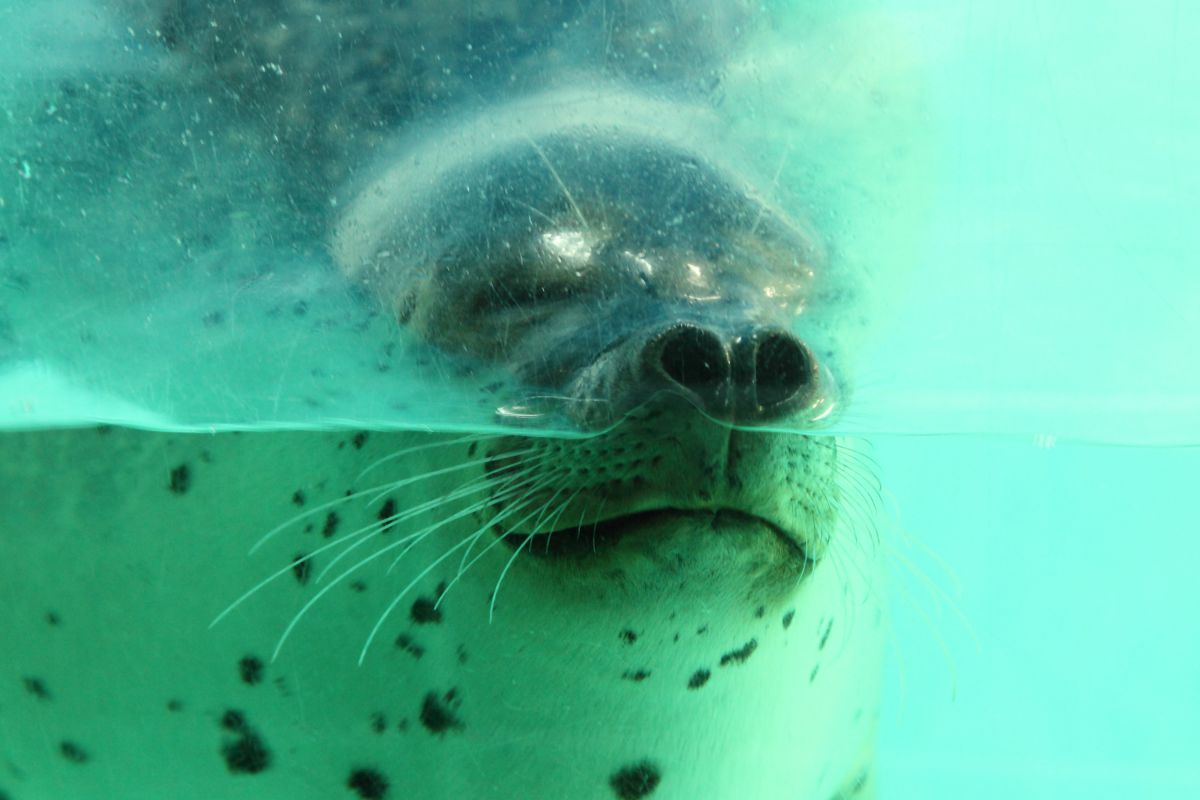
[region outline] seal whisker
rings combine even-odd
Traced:
[[[499,590],[504,578],[523,548],[536,536],[543,520],[549,520],[551,530],[553,530],[553,524],[559,517],[573,499],[582,490],[582,486],[563,502],[551,518],[545,517],[545,509],[552,504],[566,486],[561,486],[542,507],[542,513],[530,532],[516,549],[501,571],[493,590],[489,606],[489,623],[493,621],[495,606]]]
[[[592,529],[592,548],[593,552],[596,552],[596,535],[602,512],[606,502],[607,502],[607,497],[603,497],[597,509],[596,515],[594,518]]]
[[[503,499],[513,494],[523,491],[523,487],[508,485],[500,493],[470,504],[449,517],[424,530],[431,532],[446,523],[469,516],[493,503],[498,499]],[[393,570],[411,547],[397,556],[388,568],[385,574],[389,573]],[[413,542],[414,546],[419,542]]]
[[[551,488],[566,478],[552,475],[530,488],[526,496],[509,508],[489,520],[484,530],[488,527],[494,527],[496,523],[515,512],[523,510],[536,501],[531,496],[545,488]],[[447,589],[455,583],[469,571],[471,567],[504,540],[504,535],[497,535],[494,540],[469,562],[464,565],[461,561],[459,570]],[[535,514],[539,513],[539,508],[516,522],[513,527],[519,526]],[[478,535],[474,538],[477,542],[482,535]]]
[[[580,515],[576,530],[576,539],[581,538],[583,521],[588,509],[587,505],[580,509]],[[550,542],[548,536],[545,550],[548,555],[549,552],[549,548]],[[594,531],[593,532],[593,551],[595,550]]]
[[[844,452],[861,461],[866,461],[878,483],[878,476],[882,469],[878,461],[873,454],[873,448],[870,441],[862,439],[848,439],[844,438],[838,441],[839,452]],[[854,446],[861,443],[861,448]]]
[[[367,502],[368,507],[378,502],[389,492],[416,482],[443,475],[454,471],[477,466],[490,464],[495,458],[488,456],[482,458],[463,462],[444,468],[406,477],[368,491],[376,494]],[[504,454],[504,458],[516,458],[538,453],[535,448],[523,449]],[[518,464],[525,463],[518,460]]]
[[[210,623],[208,627],[213,628],[243,603],[273,581],[293,571],[297,564],[309,563],[317,556],[326,551],[346,544],[346,537],[340,537],[299,558],[292,561],[286,566],[268,575],[245,592],[218,614]]]
[[[580,486],[567,498],[563,502],[555,514],[548,527],[546,538],[546,551],[548,554],[550,547],[551,539],[556,529],[558,521],[569,506],[582,491],[586,487]]]
[[[471,534],[462,538],[458,543],[451,547],[417,574],[393,599],[381,615],[369,634],[360,653],[358,661],[359,665],[363,664],[367,652],[382,626],[387,618],[407,593],[435,568],[455,552],[483,533],[495,520],[491,520]],[[538,512],[535,510],[517,523],[519,524],[529,517]]]
[[[978,634],[956,599],[962,593],[960,583],[952,568],[944,561],[938,553],[914,535],[900,527],[894,544],[889,545],[886,551],[889,559],[893,559],[920,583],[936,606],[946,606],[967,632],[977,649],[981,646]],[[944,588],[932,575],[907,553],[903,545],[917,549],[932,562],[952,585],[951,590]],[[911,595],[901,586],[902,591],[911,599]],[[920,613],[924,613],[921,607],[914,604]]]
[[[444,468],[432,470],[419,474],[377,485],[367,489],[359,490],[323,503],[289,518],[262,535],[249,550],[249,554],[253,555],[269,541],[289,526],[327,510],[353,500],[359,499],[367,495],[374,495],[369,503],[375,502],[383,495],[390,491],[425,480],[487,463],[489,459],[485,458],[455,464]]]
[[[336,547],[345,548],[316,576],[315,583],[320,584],[334,566],[368,540],[369,534],[390,522],[407,518],[444,503],[489,488],[496,480],[488,477],[473,482],[445,496],[422,503],[400,514],[393,515],[385,520],[377,521],[337,538],[265,577],[231,603],[210,622],[210,628],[216,625],[244,602],[273,581],[293,571],[297,564],[310,563],[318,555]],[[468,513],[473,512],[491,500],[486,500],[468,507]],[[402,544],[417,533],[399,540],[392,544]]]
[[[931,634],[949,674],[951,696],[956,695],[958,686],[958,668],[952,652],[933,613],[946,605],[967,632],[978,653],[982,647],[976,631],[957,603],[930,579],[918,565],[897,552],[889,550],[888,557],[893,558],[911,574],[920,579],[928,598],[934,601],[932,610],[918,600],[916,595],[905,582],[893,581],[889,584],[897,589],[906,606],[917,614],[923,625]],[[901,672],[901,682],[903,687],[905,663],[904,651],[893,631],[893,645],[899,657]]]
[[[361,666],[365,659],[366,654],[386,619],[408,592],[447,558],[487,528],[483,527],[473,534],[462,538],[458,543],[451,547],[417,574],[393,599],[382,613],[366,638],[358,659],[358,664]]]
[[[340,542],[347,543],[354,538],[360,540],[338,554],[316,577],[315,583],[319,584],[334,566],[360,545],[369,540],[370,534],[387,526],[406,520],[455,500],[492,488],[496,480],[488,476],[475,480],[446,494],[411,507],[403,511],[375,521],[341,537]],[[486,498],[468,506],[468,511],[473,511],[487,502]]]
[[[793,140],[789,139],[785,144],[771,181],[771,188],[778,187],[781,175],[793,148],[794,144]],[[751,235],[755,234],[761,222],[766,210],[766,206],[764,202],[759,201],[756,215],[754,220],[749,229]]]
[[[482,490],[509,486],[520,477],[510,474],[513,470],[540,462],[541,458],[530,458],[523,460],[512,466],[503,467],[505,471],[498,476],[494,474],[486,474],[467,483],[447,493],[410,507],[404,511],[395,513],[380,519],[367,528],[391,525],[405,520]]]
[[[306,602],[294,616],[285,628],[276,644],[271,656],[271,662],[276,661],[284,644],[300,621],[313,606],[323,597],[346,578],[364,566],[374,561],[392,550],[407,544],[411,537],[405,537],[383,547],[344,570]]]
[[[552,487],[556,485],[556,481],[561,480],[560,476],[551,475],[546,477],[541,481],[531,486],[525,487],[525,495],[511,506],[490,519],[484,529],[493,526],[498,522],[513,513],[528,507],[529,503],[535,502],[531,497],[543,489]],[[494,546],[503,540],[499,537],[468,563],[466,559],[469,557],[475,542],[482,536],[476,536],[468,548],[464,553],[455,576],[447,586],[447,590],[462,577],[481,558]],[[521,519],[517,524],[525,520]]]
[[[415,540],[420,541],[435,530],[466,515],[461,511],[451,516],[388,544],[372,553],[341,572],[302,606],[283,631],[273,651],[271,658],[272,662],[276,660],[285,642],[299,622],[320,599],[350,575],[389,552],[406,545]],[[351,547],[357,547],[360,542]],[[365,537],[362,541],[368,541]],[[440,563],[441,559],[434,563]],[[458,548],[462,543],[454,548]]]
[[[577,218],[587,231],[593,230],[565,183],[539,144],[526,133],[525,139],[547,168],[568,202]]]
[[[503,434],[482,435],[478,434],[469,434],[458,438],[446,440],[440,440],[420,445],[416,445],[400,449],[375,461],[359,472],[355,480],[360,480],[366,475],[380,466],[401,457],[422,451],[466,443],[474,444],[480,442],[493,440],[501,438]]]

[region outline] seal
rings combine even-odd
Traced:
[[[852,447],[830,436],[775,433],[752,425],[824,407],[823,368],[814,352],[760,305],[694,301],[676,322],[673,302],[686,299],[675,254],[702,249],[679,239],[641,251],[650,268],[640,272],[589,262],[579,269],[607,287],[601,296],[531,290],[520,312],[545,321],[507,334],[510,346],[484,350],[516,312],[512,306],[480,307],[473,294],[500,281],[433,271],[379,278],[382,286],[411,287],[415,300],[408,324],[433,332],[440,320],[423,302],[479,309],[436,343],[480,342],[478,353],[527,369],[539,341],[570,356],[548,374],[574,394],[566,409],[597,432],[569,438],[499,433],[265,433],[195,437],[106,429],[4,436],[0,500],[17,534],[0,538],[0,566],[10,642],[0,662],[8,738],[1,787],[12,798],[168,795],[179,791],[221,797],[475,797],[868,797],[882,639],[877,553],[863,491],[866,474]],[[549,333],[601,312],[638,318],[644,325],[594,324],[589,335],[609,337],[592,349],[555,344]],[[562,263],[544,255],[482,264],[511,285],[535,286]],[[719,260],[700,269],[700,294],[743,285],[758,267],[725,270]],[[626,238],[652,225],[616,214],[588,229]],[[543,211],[541,234],[565,235],[559,218]],[[621,311],[645,293],[656,314]],[[599,219],[583,193],[571,189],[587,219]]]
[[[0,703],[5,718],[0,796],[15,800],[70,796],[639,798],[869,798],[884,623],[869,471],[852,444],[817,429],[837,406],[838,304],[846,289],[813,232],[771,203],[765,186],[723,151],[704,106],[615,84],[544,91],[403,134],[365,181],[350,180],[330,238],[335,264],[467,381],[475,364],[507,370],[524,396],[497,406],[497,432],[273,432],[187,436],[106,428],[14,434],[0,438],[0,501],[15,534],[0,537],[0,588],[7,644],[0,656]],[[569,429],[556,435],[517,427],[530,419]]]

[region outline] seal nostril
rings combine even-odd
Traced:
[[[767,408],[791,400],[808,386],[812,379],[812,360],[806,347],[792,336],[780,333],[772,333],[759,339],[755,355],[755,369],[756,391],[759,407]]]
[[[691,389],[704,391],[724,382],[727,374],[726,354],[721,342],[715,335],[702,329],[689,326],[681,326],[667,333],[660,352],[659,361],[663,372],[678,385]]]

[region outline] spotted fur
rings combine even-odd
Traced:
[[[278,433],[183,436],[105,428],[7,435],[0,439],[0,503],[7,521],[0,542],[0,588],[7,643],[0,653],[1,791],[11,800],[63,797],[569,797],[578,798],[865,797],[876,696],[881,617],[870,531],[853,512],[864,476],[830,440],[691,430],[692,420],[655,439],[636,426],[597,440],[574,442],[424,434]],[[583,479],[601,473],[629,486],[640,476],[650,494],[671,483],[725,492],[734,483],[786,503],[824,539],[796,572],[766,567],[779,544],[770,534],[709,514],[590,539],[602,500],[616,506],[626,494]],[[495,518],[503,512],[502,489],[489,475],[503,454],[527,451],[523,481],[558,475],[591,498],[565,505],[559,534],[521,547]],[[453,518],[387,569],[413,531]],[[274,660],[278,639],[304,604],[328,587],[329,591],[303,616]],[[209,629],[207,625],[237,598],[273,572],[277,576]],[[453,547],[481,529],[469,559]],[[336,580],[344,569],[378,551],[386,554]],[[393,602],[361,664],[363,642]],[[250,557],[250,544],[289,519]],[[410,508],[461,494],[408,517]],[[553,537],[583,539],[556,547]]]

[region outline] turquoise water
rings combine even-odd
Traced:
[[[1200,792],[1200,772],[1189,744],[1200,706],[1200,590],[1193,576],[1200,522],[1190,491],[1200,464],[1200,372],[1190,367],[1200,335],[1200,245],[1193,222],[1200,190],[1200,58],[1190,52],[1200,33],[1200,11],[1176,2],[1025,2],[860,2],[831,11],[801,2],[734,67],[728,81],[729,137],[745,144],[817,220],[839,256],[869,277],[868,323],[846,379],[855,389],[842,429],[872,434],[894,510],[911,541],[896,541],[894,639],[879,759],[881,798],[1190,796]],[[155,208],[159,215],[131,215],[147,184],[122,183],[108,199],[85,196],[113,167],[85,148],[70,177],[50,172],[42,149],[65,114],[49,89],[67,77],[141,75],[168,67],[98,4],[0,5],[0,151],[8,170],[1,180],[0,426],[19,428],[111,421],[160,428],[491,423],[474,404],[421,405],[422,388],[401,387],[379,363],[402,370],[406,346],[330,278],[322,248],[272,238],[283,213],[237,202],[242,181],[269,175],[271,166],[234,160],[200,136],[179,150],[223,214],[215,245],[182,244],[192,200],[186,195]],[[185,130],[197,97],[169,96],[170,138]],[[151,183],[164,178],[133,149],[129,166]],[[196,325],[220,308],[232,326]],[[297,322],[300,316],[333,321],[319,332]],[[122,118],[144,120],[151,104]]]
[[[875,448],[910,542],[897,548],[905,559],[893,563],[894,637],[880,753],[881,797],[1079,798],[1188,797],[1200,791],[1200,776],[1189,734],[1200,705],[1200,644],[1195,617],[1200,597],[1193,567],[1200,552],[1194,533],[1200,524],[1192,486],[1200,464],[1200,449],[1041,445],[1028,439],[933,438],[878,440]]]

